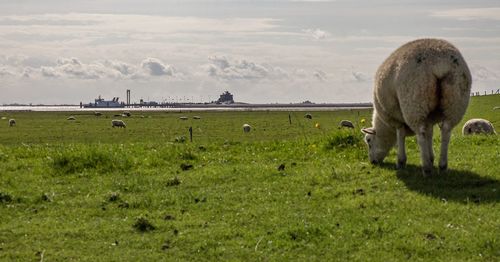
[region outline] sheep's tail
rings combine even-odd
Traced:
[[[446,57],[443,57],[441,63],[438,63],[435,71],[434,72],[435,80],[436,106],[434,113],[438,113],[444,117],[444,119],[454,126],[460,121],[465,113],[470,97],[470,93],[472,81],[470,70],[459,52],[450,54]]]

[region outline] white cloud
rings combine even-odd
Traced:
[[[53,67],[42,66],[40,69],[40,72],[42,76],[51,78],[55,78],[63,76]]]
[[[0,77],[13,76],[19,76],[27,78],[56,78],[88,80],[102,80],[106,79],[125,80],[132,80],[173,79],[184,81],[191,81],[183,76],[190,75],[192,80],[201,81],[208,79],[223,81],[245,80],[252,81],[303,81],[316,81],[323,82],[328,80],[327,72],[317,69],[297,68],[288,70],[270,63],[259,63],[244,59],[230,59],[225,56],[212,56],[208,58],[208,63],[188,67],[185,73],[179,72],[173,65],[167,64],[160,59],[151,57],[143,59],[136,65],[117,60],[100,60],[85,62],[75,57],[70,58],[62,57],[53,62],[49,61],[38,67],[25,65],[24,60],[33,60],[25,56],[21,62],[14,62],[15,66],[7,65],[0,67]],[[198,71],[201,65],[203,72]]]
[[[342,82],[347,83],[351,82],[352,83],[365,83],[370,81],[372,79],[364,73],[353,68],[349,69],[351,70],[343,70],[342,75]]]
[[[46,78],[90,79],[146,79],[150,77],[168,76],[169,77],[177,77],[182,75],[176,72],[173,66],[165,64],[160,60],[156,58],[146,58],[137,66],[120,61],[111,60],[94,61],[86,64],[77,58],[59,58],[54,65],[43,65],[38,68],[30,66],[23,66],[22,63],[17,63],[16,66],[20,71],[20,77],[30,78],[40,76]],[[4,67],[0,68],[0,76],[16,75]]]
[[[431,16],[443,18],[449,18],[468,21],[466,20],[500,20],[500,7],[492,7],[490,8],[471,8],[455,9],[435,11],[431,13]]]
[[[313,76],[319,80],[322,81],[326,81],[327,79],[327,75],[324,71],[320,70],[316,70],[313,72]]]
[[[250,5],[239,5],[225,1],[209,6],[207,1],[190,1],[174,8],[169,7],[173,1],[168,1],[153,7],[138,3],[132,8],[129,4],[111,5],[110,9],[80,8],[77,3],[67,8],[46,7],[37,11],[29,0],[22,9],[12,7],[8,10],[0,3],[1,14],[40,14],[36,15],[0,15],[0,82],[0,102],[21,98],[31,102],[40,101],[33,91],[45,89],[41,96],[45,96],[57,85],[59,89],[72,88],[65,96],[56,94],[51,98],[65,103],[69,99],[90,99],[99,94],[109,97],[124,93],[124,88],[141,89],[136,95],[159,100],[164,95],[215,95],[227,89],[236,92],[239,101],[302,101],[306,99],[321,101],[363,100],[363,95],[371,96],[371,82],[376,68],[396,48],[408,41],[421,37],[445,37],[458,47],[470,65],[476,64],[488,68],[488,72],[471,68],[475,79],[500,79],[498,19],[494,9],[483,8],[473,11],[461,9],[463,3],[434,4],[427,3],[415,4],[409,9],[392,1],[386,1],[382,4],[354,1],[337,1],[333,4],[309,3],[289,3],[293,0],[257,1]],[[458,23],[456,19],[479,19],[472,22]],[[487,80],[479,80],[473,86],[486,85]],[[468,6],[494,6],[489,4],[474,3]],[[66,58],[56,62],[61,57],[77,57],[76,61]],[[95,14],[89,13],[98,10],[109,13]],[[312,0],[296,0],[302,2],[320,2]],[[213,53],[220,56],[207,60]],[[491,80],[488,86],[494,86],[496,80]],[[429,13],[439,7],[442,11]],[[138,15],[152,13],[165,15]],[[426,16],[434,14],[433,20]],[[92,79],[90,83],[81,79]]]
[[[364,82],[369,80],[369,79],[365,74],[361,72],[353,71],[352,74],[353,77],[356,81],[360,82]]]
[[[174,76],[175,72],[175,69],[170,65],[166,65],[161,61],[159,59],[153,58],[147,58],[141,62],[141,67],[152,76]]]
[[[471,72],[474,81],[483,81],[498,80],[499,78],[497,74],[491,70],[486,67],[478,65],[474,65],[470,67]]]
[[[241,60],[231,61],[224,56],[221,57],[213,56],[209,58],[209,63],[204,66],[209,77],[225,80],[249,80],[272,79],[284,79],[288,78],[288,73],[280,67],[276,67],[266,64],[260,64],[245,60]]]
[[[52,35],[56,34],[77,37],[83,35],[91,35],[96,31],[106,34],[118,34],[122,32],[133,33],[138,35],[155,34],[159,34],[164,35],[168,34],[192,32],[193,33],[236,32],[254,32],[271,30],[278,27],[275,23],[281,20],[266,18],[223,18],[181,17],[146,15],[118,14],[99,14],[77,13],[68,13],[66,14],[15,15],[5,16],[0,16],[0,23],[3,35],[22,32],[26,34],[33,34]]]
[[[70,78],[85,79],[99,79],[109,77],[114,77],[118,76],[118,72],[115,70],[111,70],[102,64],[97,62],[93,63],[83,64],[79,59],[75,58],[62,58],[58,60],[56,66],[51,68],[52,72],[49,68],[45,67],[44,70],[47,73],[43,76],[65,76]]]
[[[128,76],[132,75],[136,73],[137,69],[135,66],[119,61],[107,60],[106,59],[103,63],[104,66],[114,69],[121,73],[124,76]]]
[[[309,73],[305,70],[301,68],[302,69],[297,69],[293,70],[293,75],[297,77],[298,78],[307,78],[309,75]]]
[[[325,71],[319,69],[297,68],[290,68],[286,69],[278,66],[267,63],[258,63],[249,61],[244,59],[240,60],[236,60],[230,59],[225,56],[213,56],[209,58],[209,63],[202,66],[204,69],[205,74],[211,78],[224,82],[239,80],[258,81],[264,81],[268,83],[274,83],[277,85],[282,85],[284,80],[288,84],[293,82],[298,84],[300,83],[310,87],[328,81],[333,81]]]
[[[8,65],[13,66],[18,66],[24,64],[24,62],[27,58],[27,56],[19,55],[1,55],[0,58],[0,64]]]
[[[16,75],[15,74],[5,67],[0,67],[0,77],[12,76]]]
[[[303,32],[317,40],[325,39],[330,36],[330,33],[327,32],[318,28],[314,29],[304,29]]]
[[[34,71],[34,69],[30,67],[25,67],[21,74],[21,76],[24,78],[31,78],[36,71],[35,69]]]

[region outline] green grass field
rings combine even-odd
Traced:
[[[207,260],[286,261],[396,261],[400,260],[475,261],[500,261],[500,140],[498,136],[461,136],[461,125],[469,118],[487,118],[500,128],[500,111],[492,108],[500,105],[500,95],[473,97],[463,122],[454,130],[450,147],[449,172],[428,178],[421,177],[418,148],[414,138],[407,139],[408,168],[396,171],[394,149],[381,167],[370,165],[360,129],[363,118],[369,126],[371,112],[367,110],[312,112],[313,120],[304,119],[305,112],[132,112],[132,117],[119,117],[127,123],[127,129],[112,128],[110,123],[114,113],[109,112],[99,117],[82,112],[0,112],[5,119],[0,122],[0,261],[203,261]],[[340,119],[350,119],[358,127],[354,130],[340,130],[337,126]],[[254,127],[250,133],[243,133],[241,126],[246,122]],[[17,127],[8,127],[8,118],[17,119]],[[439,132],[435,132],[434,149],[439,149]],[[193,142],[189,142],[189,126],[193,127]],[[189,121],[179,120],[179,116],[189,116]],[[77,121],[65,120],[72,114]],[[195,115],[201,116],[201,120],[191,119]]]

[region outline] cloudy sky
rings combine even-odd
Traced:
[[[397,47],[410,40],[425,37],[437,37],[449,40],[461,50],[473,74],[473,91],[500,89],[500,2],[496,0],[378,0],[162,0],[26,0],[14,1],[0,0],[0,103],[70,103],[89,102],[99,95],[108,98],[118,96],[124,101],[126,89],[131,89],[133,102],[140,99],[160,101],[207,101],[216,99],[224,90],[234,93],[236,101],[273,103],[278,102],[364,102],[371,101],[373,76],[380,63]]]

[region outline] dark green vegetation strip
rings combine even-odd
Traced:
[[[111,116],[76,115],[76,122],[66,121],[68,113],[0,113],[18,120],[18,127],[0,124],[0,260],[13,261],[56,261],[81,260],[87,261],[254,260],[304,261],[359,260],[435,260],[452,261],[475,260],[494,261],[500,258],[500,139],[496,136],[460,136],[460,126],[454,131],[450,148],[450,172],[426,179],[421,177],[418,149],[414,139],[408,139],[408,169],[395,171],[395,152],[391,153],[382,167],[369,165],[359,126],[363,118],[369,123],[369,111],[344,111],[339,112],[312,112],[313,120],[302,118],[305,113],[292,112],[292,126],[288,122],[288,112],[154,113],[141,112],[122,118],[128,124],[126,129],[111,129]],[[500,104],[500,96],[488,96],[473,99],[465,120],[475,117],[490,119],[499,128],[500,111],[492,109]],[[358,127],[354,130],[341,130],[336,127],[341,119],[350,119]],[[252,124],[253,130],[246,135],[240,126],[244,123]],[[189,142],[188,126],[193,126],[194,142]],[[191,116],[189,121],[178,120],[181,115]],[[202,115],[202,120],[192,120],[191,115]],[[434,146],[437,152],[439,139],[437,135]]]

